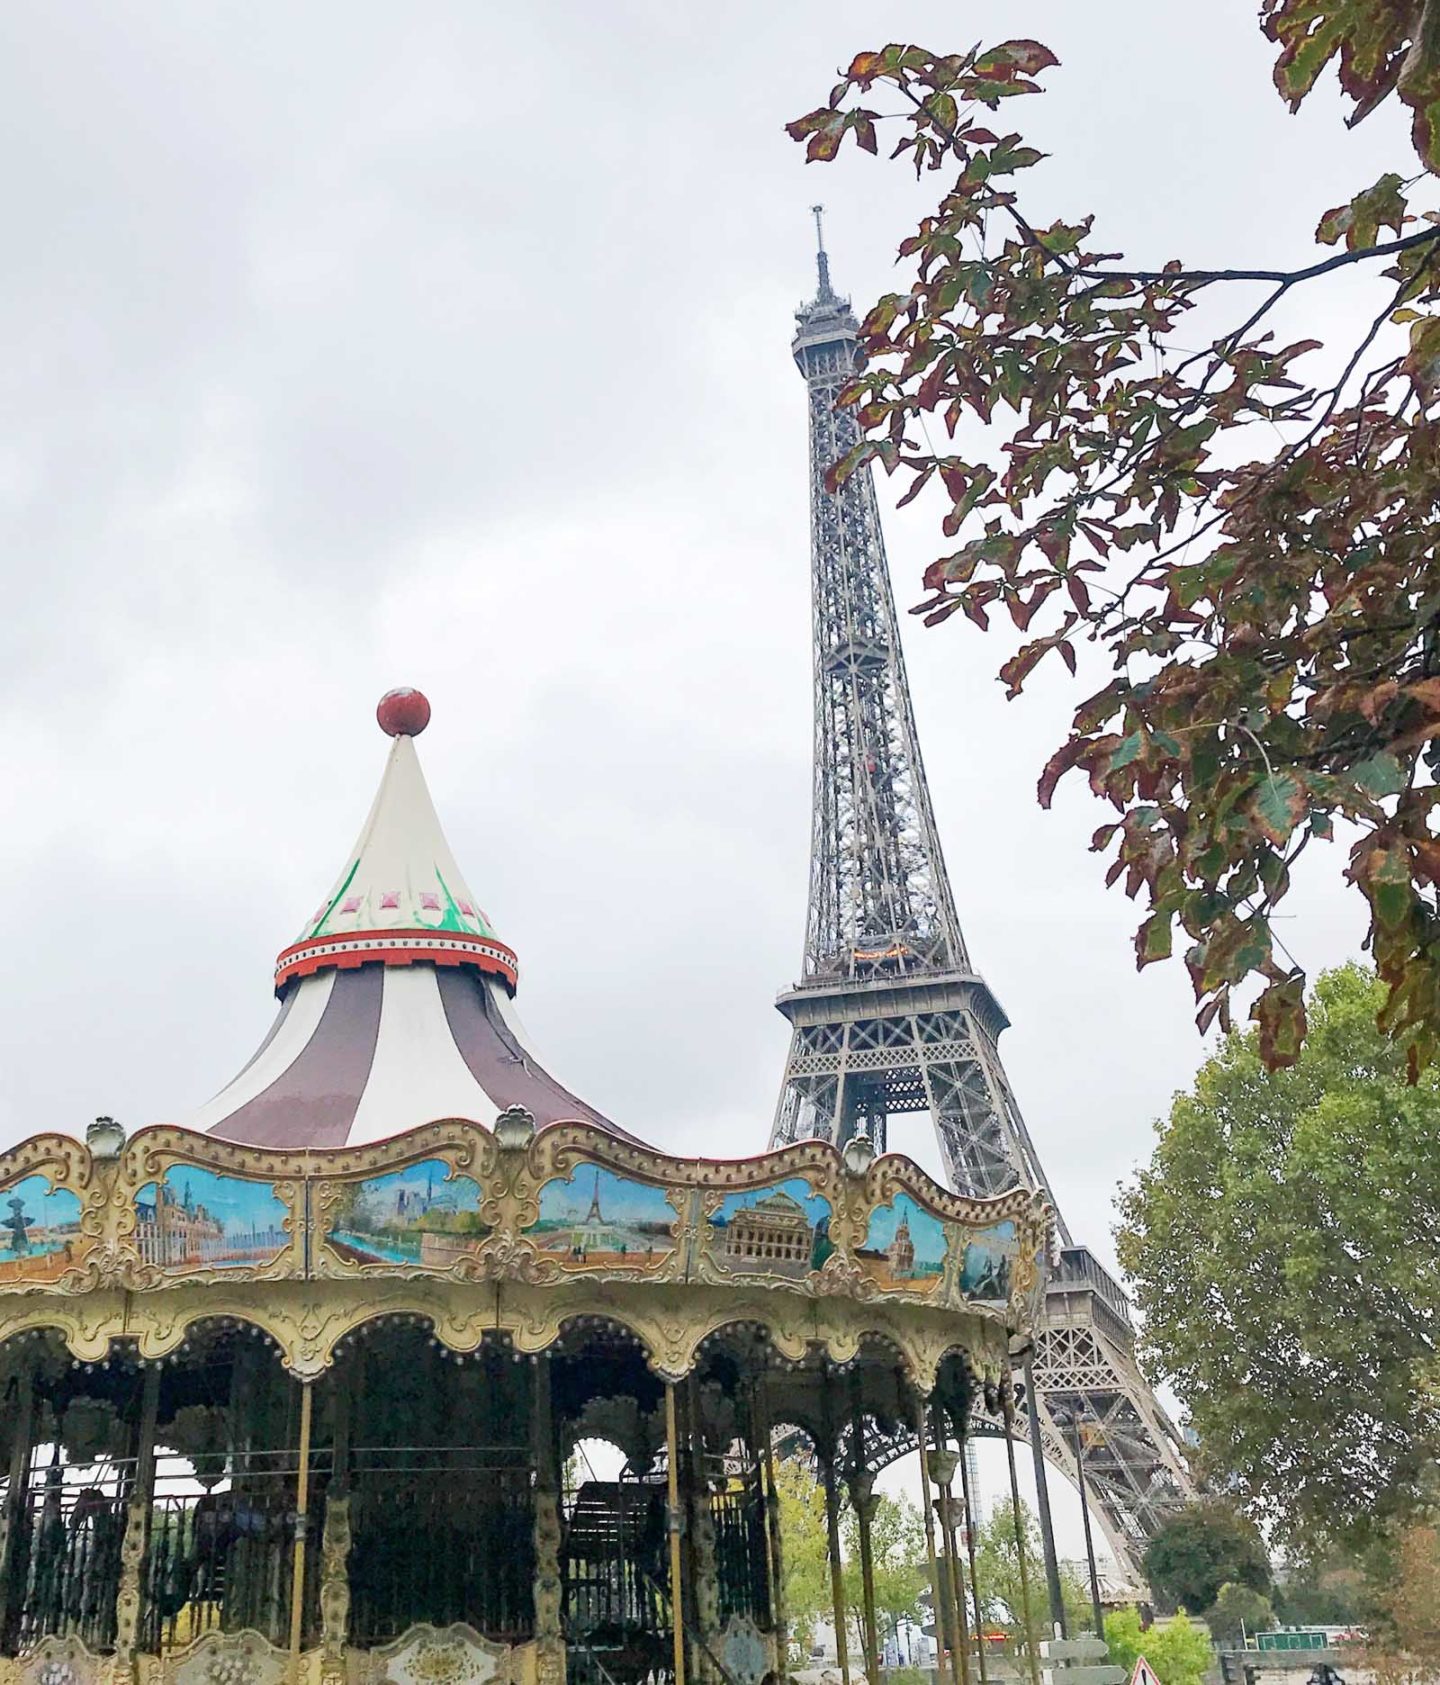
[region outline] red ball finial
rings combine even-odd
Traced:
[[[411,687],[398,687],[387,692],[378,703],[376,716],[381,729],[392,737],[419,735],[428,725],[431,715],[430,704],[422,692]]]

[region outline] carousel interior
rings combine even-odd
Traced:
[[[873,1341],[844,1366],[815,1353],[798,1362],[779,1356],[755,1324],[723,1328],[705,1340],[691,1373],[675,1386],[655,1374],[638,1339],[619,1325],[584,1317],[545,1352],[520,1355],[506,1339],[486,1339],[470,1354],[448,1350],[420,1315],[383,1316],[348,1335],[323,1376],[307,1387],[284,1367],[273,1338],[233,1317],[195,1323],[170,1357],[147,1362],[122,1339],[98,1362],[80,1362],[53,1331],[33,1330],[0,1347],[3,1555],[0,1576],[0,1654],[21,1658],[68,1639],[99,1658],[116,1652],[126,1594],[126,1532],[142,1514],[145,1536],[132,1638],[137,1656],[184,1655],[209,1635],[255,1634],[275,1649],[381,1651],[415,1628],[466,1628],[507,1651],[543,1639],[547,1588],[574,1685],[629,1685],[677,1678],[768,1678],[784,1648],[776,1455],[805,1456],[819,1467],[832,1511],[840,1488],[861,1515],[877,1469],[899,1445],[928,1436],[931,1469],[949,1469],[973,1408],[1001,1409],[1001,1391],[978,1380],[960,1351],[944,1358],[927,1401],[907,1379],[897,1351]],[[589,1452],[596,1440],[612,1447],[619,1467],[597,1477]],[[864,1665],[879,1665],[873,1605],[863,1623]],[[942,1575],[952,1547],[940,1526],[931,1546]]]

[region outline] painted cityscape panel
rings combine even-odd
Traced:
[[[134,1241],[143,1261],[165,1269],[252,1268],[270,1263],[289,1247],[288,1206],[275,1195],[270,1184],[185,1164],[170,1165],[162,1179],[140,1188],[135,1200],[136,1222]]]
[[[662,1188],[640,1183],[601,1166],[584,1163],[567,1178],[548,1181],[539,1191],[540,1217],[528,1232],[538,1245],[565,1268],[577,1270],[645,1266],[658,1262],[674,1250],[673,1229],[678,1216]]]
[[[428,1159],[393,1172],[346,1185],[332,1213],[327,1237],[332,1247],[350,1263],[407,1265],[443,1269],[474,1251],[492,1231],[480,1218],[481,1188],[474,1179],[454,1173],[450,1165],[442,1159]]]
[[[1020,1248],[1015,1223],[1008,1220],[982,1232],[966,1244],[961,1268],[960,1291],[965,1298],[980,1301],[1008,1302],[1013,1268]]]
[[[947,1242],[946,1229],[941,1220],[904,1193],[897,1193],[889,1203],[872,1209],[864,1243],[855,1256],[880,1288],[931,1291],[943,1273]]]
[[[827,1199],[813,1193],[804,1178],[792,1178],[772,1186],[727,1196],[710,1220],[712,1257],[726,1270],[739,1273],[767,1273],[795,1279],[820,1268],[835,1249],[830,1235],[831,1207]]]
[[[80,1236],[81,1201],[71,1190],[53,1187],[46,1176],[38,1174],[28,1176],[0,1192],[0,1283],[18,1280],[53,1281],[90,1249],[91,1242]]]

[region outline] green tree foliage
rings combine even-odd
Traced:
[[[1212,1607],[1204,1613],[1204,1618],[1214,1640],[1218,1642],[1237,1642],[1258,1631],[1267,1630],[1274,1625],[1274,1610],[1268,1598],[1248,1585],[1228,1582],[1222,1586]]]
[[[791,1642],[801,1656],[809,1652],[818,1619],[830,1620],[833,1607],[823,1492],[808,1467],[797,1459],[784,1459],[776,1465],[776,1484],[779,1495],[784,1597]]]
[[[919,1619],[921,1596],[929,1591],[928,1563],[921,1510],[907,1498],[878,1493],[870,1530],[877,1622],[881,1635],[894,1634],[901,1621]],[[852,1508],[846,1508],[842,1530],[845,1597],[849,1609],[858,1653],[864,1604],[857,1516]]]
[[[818,1622],[832,1622],[834,1609],[823,1488],[803,1461],[786,1460],[777,1465],[777,1485],[780,1497],[786,1612],[798,1658],[803,1660],[813,1641]],[[893,1633],[901,1620],[918,1619],[922,1593],[929,1593],[928,1564],[921,1511],[909,1499],[880,1493],[870,1526],[877,1623],[882,1634]],[[857,1517],[841,1487],[842,1589],[847,1612],[847,1636],[856,1657],[862,1654],[861,1626],[864,1604]]]
[[[1263,1595],[1269,1590],[1272,1579],[1267,1551],[1257,1527],[1229,1504],[1213,1498],[1188,1506],[1158,1531],[1146,1549],[1144,1564],[1149,1582],[1164,1606],[1203,1613],[1211,1608],[1226,1582],[1235,1582]]]
[[[1370,1637],[1366,1657],[1378,1685],[1412,1685],[1435,1678],[1440,1671],[1440,1530],[1430,1521],[1409,1526],[1387,1545],[1383,1572],[1375,1573],[1370,1612]]]
[[[1332,1550],[1315,1561],[1291,1564],[1277,1580],[1274,1597],[1277,1618],[1288,1626],[1327,1625],[1348,1626],[1365,1624],[1370,1606],[1366,1574],[1362,1563]]]
[[[1130,1607],[1108,1615],[1104,1622],[1110,1662],[1132,1672],[1137,1659],[1143,1654],[1162,1685],[1200,1685],[1206,1672],[1214,1665],[1214,1653],[1206,1627],[1182,1614],[1157,1622],[1143,1630],[1138,1612]]]
[[[1293,1062],[1305,1033],[1305,977],[1271,929],[1299,854],[1346,819],[1347,876],[1368,904],[1370,945],[1385,988],[1383,1022],[1421,1069],[1440,1039],[1440,838],[1434,825],[1440,785],[1440,229],[1436,119],[1440,109],[1440,0],[1262,0],[1262,27],[1279,48],[1275,82],[1293,109],[1333,62],[1356,120],[1393,95],[1411,110],[1414,143],[1378,181],[1315,211],[1317,252],[1288,270],[1126,259],[1083,211],[1042,216],[1030,181],[1043,155],[1010,126],[1015,101],[1038,94],[1056,56],[1033,39],[948,54],[901,42],[857,55],[824,104],[788,125],[810,161],[834,160],[847,139],[875,154],[883,131],[919,176],[938,172],[939,202],[899,248],[907,278],[864,317],[865,366],[843,394],[865,437],[830,473],[835,485],[873,460],[936,503],[946,545],[925,574],[927,624],[962,615],[982,629],[1002,615],[1021,635],[999,674],[1013,697],[1041,663],[1076,671],[1082,644],[1112,676],[1083,701],[1038,783],[1041,803],[1077,768],[1118,816],[1095,833],[1094,850],[1114,855],[1107,876],[1145,904],[1135,943],[1140,966],[1168,957],[1179,933],[1202,1026],[1229,1025],[1235,989],[1257,974],[1265,986],[1251,1009],[1267,1064]],[[1369,325],[1345,343],[1276,339],[1275,311],[1306,299],[1316,323],[1337,317],[1325,288],[1343,270],[1372,287]]]
[[[1231,1482],[1247,1509],[1276,1521],[1290,1539],[1346,1535],[1360,1542],[1421,1508],[1440,1438],[1435,1341],[1440,1314],[1440,1093],[1434,1071],[1410,1086],[1402,1052],[1375,1028],[1385,987],[1354,965],[1322,976],[1311,1001],[1312,1030],[1301,1059],[1290,1069],[1267,1071],[1254,1034],[1229,1038],[1160,1125],[1151,1162],[1122,1196],[1118,1251],[1141,1309],[1147,1354],[1187,1401],[1205,1468]]]
[[[1013,1519],[1007,1506],[999,1507],[976,1531],[976,1573],[982,1613],[987,1627],[1006,1631],[1022,1655],[1028,1652],[1028,1632],[1043,1642],[1050,1634],[1050,1617],[1039,1527],[1033,1512],[1022,1505],[1021,1518],[1029,1592],[1028,1619]],[[1093,1626],[1088,1588],[1071,1568],[1061,1565],[1061,1584],[1068,1629],[1077,1633]]]

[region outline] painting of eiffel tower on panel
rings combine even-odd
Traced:
[[[835,400],[858,366],[858,326],[848,301],[833,292],[817,206],[818,290],[798,312],[792,352],[808,389],[815,740],[811,869],[802,977],[777,1003],[793,1030],[772,1139],[774,1146],[819,1135],[840,1144],[862,1131],[884,1152],[889,1120],[905,1113],[927,1114],[949,1184],[959,1192],[991,1196],[1019,1184],[1043,1190],[1056,1210],[1061,1248],[1047,1296],[1048,1328],[1034,1359],[1042,1438],[1049,1458],[1074,1478],[1073,1436],[1056,1426],[1082,1415],[1084,1472],[1121,1568],[1136,1575],[1147,1539],[1193,1492],[1178,1433],[1138,1370],[1128,1300],[1121,1286],[1066,1226],[1002,1066],[997,1043],[1009,1020],[967,953],[948,878],[920,754],[871,472],[862,468],[836,494],[825,490],[824,472],[859,440],[854,412],[835,410]]]

